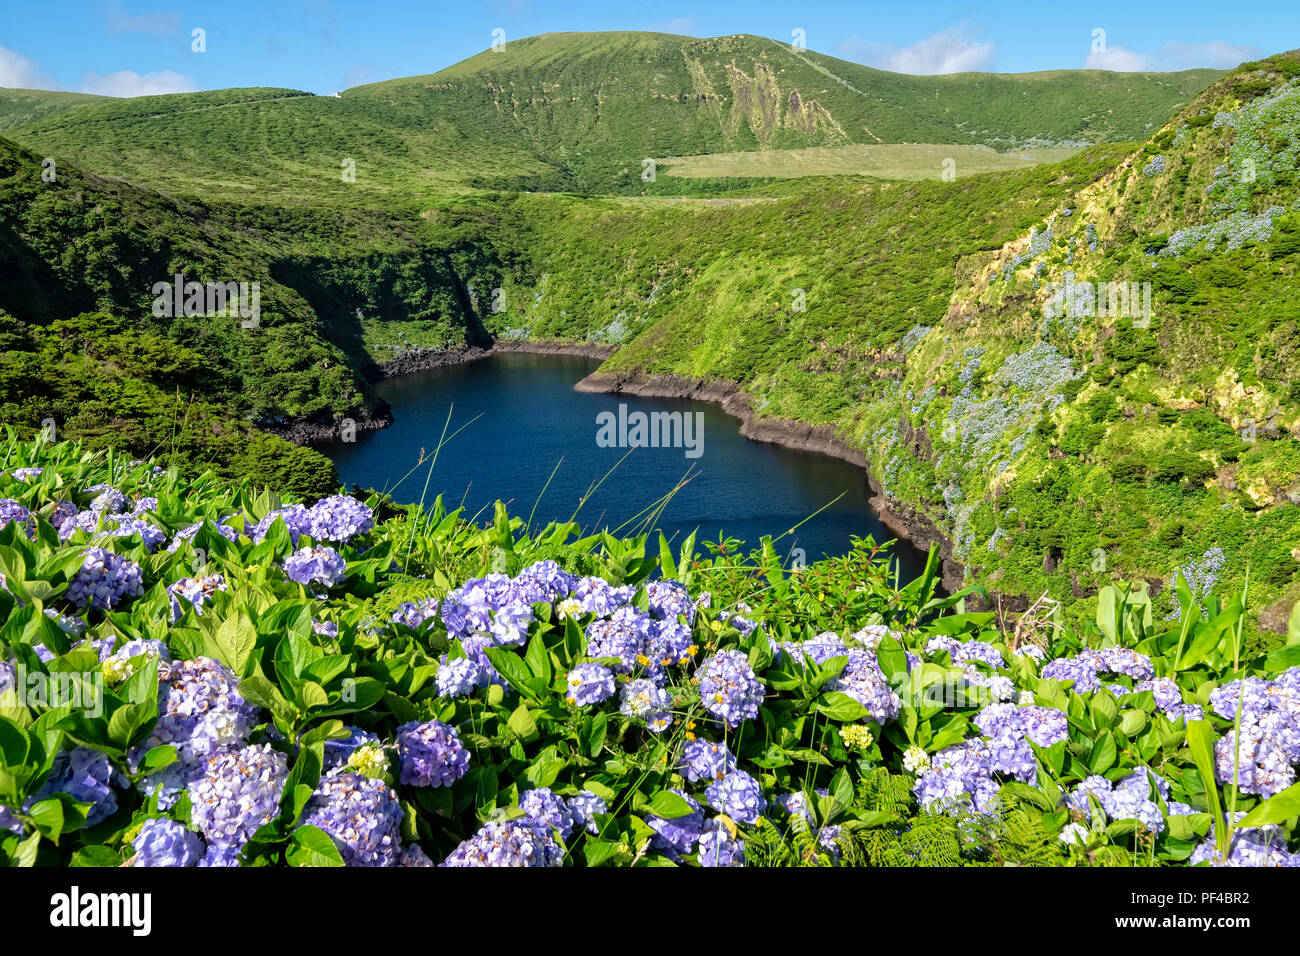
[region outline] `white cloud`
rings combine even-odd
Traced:
[[[932,75],[985,70],[992,64],[995,46],[993,42],[979,42],[976,37],[956,28],[937,33],[906,47],[871,43],[852,37],[840,44],[837,51],[843,56],[883,70],[918,75]]]
[[[690,35],[696,35],[696,21],[694,16],[672,18],[666,21],[659,21],[650,28],[654,32]]]
[[[38,64],[16,52],[0,46],[0,88],[54,89],[58,86],[48,77],[41,73]]]
[[[1105,50],[1099,51],[1094,50],[1090,52],[1084,64],[1084,68],[1120,72],[1140,72],[1152,70],[1153,58],[1149,55],[1136,52],[1119,45],[1110,45]]]
[[[115,4],[108,12],[108,26],[110,33],[141,33],[162,36],[172,36],[180,30],[182,15],[179,11],[165,11],[133,15],[128,15],[121,4]]]
[[[1198,68],[1229,69],[1258,56],[1258,49],[1251,46],[1238,46],[1219,41],[1200,43],[1168,42],[1153,54],[1132,51],[1120,45],[1110,44],[1105,51],[1090,51],[1083,68],[1125,72],[1167,72]]]
[[[166,70],[141,74],[124,69],[101,77],[94,73],[84,74],[80,91],[116,97],[131,97],[197,91],[197,86],[193,77]]]

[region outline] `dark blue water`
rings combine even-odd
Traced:
[[[840,459],[751,441],[738,434],[739,422],[708,402],[581,393],[572,386],[600,363],[580,357],[507,353],[470,363],[383,381],[377,391],[392,407],[396,423],[386,430],[358,433],[355,443],[331,442],[318,447],[333,459],[345,483],[387,491],[401,504],[421,500],[429,463],[411,472],[422,452],[436,449],[450,413],[449,435],[465,427],[441,448],[432,472],[426,503],[441,493],[450,510],[463,502],[469,515],[490,521],[495,500],[505,501],[512,515],[527,519],[536,505],[533,526],[570,519],[593,484],[628,455],[579,509],[576,519],[588,533],[602,527],[627,533],[645,531],[636,516],[689,477],[664,508],[656,525],[676,544],[696,529],[698,542],[735,537],[756,548],[762,535],[771,534],[782,557],[802,548],[807,561],[848,552],[851,535],[872,535],[878,543],[892,537],[868,507],[869,491],[864,471]],[[694,438],[699,457],[687,457],[688,447],[602,447],[597,443],[599,414],[608,411],[617,416],[622,403],[632,424],[634,411],[702,414],[702,431],[681,433],[682,443]],[[895,547],[906,580],[919,573],[925,557],[905,543]]]

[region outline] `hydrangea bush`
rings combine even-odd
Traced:
[[[770,539],[742,558],[732,541],[672,550],[662,538],[577,537],[572,525],[527,534],[502,506],[484,527],[436,504],[381,516],[379,500],[335,495],[307,505],[205,477],[189,483],[144,464],[85,454],[75,445],[10,444],[0,484],[0,618],[0,861],[16,865],[163,866],[694,866],[1045,862],[1063,865],[1297,865],[1300,745],[1300,622],[1288,646],[1253,660],[1242,656],[1243,597],[1225,605],[1184,582],[1180,618],[1155,622],[1143,593],[1111,588],[1092,627],[1000,630],[992,614],[966,612],[966,595],[938,596],[936,554],[921,578],[898,588],[873,543],[793,573],[783,569]]]

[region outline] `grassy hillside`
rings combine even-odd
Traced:
[[[242,89],[108,101],[31,121],[12,131],[12,138],[102,173],[182,193],[299,201],[305,196],[343,204],[387,194],[429,198],[468,187],[629,193],[701,190],[702,186],[662,177],[649,184],[642,180],[644,158],[884,142],[984,144],[996,147],[1076,145],[1144,136],[1220,73],[1206,69],[1166,75],[1071,71],[1018,75],[967,74],[945,77],[916,77],[887,73],[745,34],[704,40],[654,33],[548,34],[516,40],[432,74],[347,89],[341,98],[313,96],[290,90]],[[343,181],[344,161],[354,162],[355,182]]]
[[[863,448],[888,496],[939,521],[973,578],[1010,593],[1080,598],[1125,572],[1147,577],[1164,613],[1174,612],[1170,581],[1181,568],[1199,592],[1239,586],[1248,572],[1273,602],[1255,625],[1276,630],[1295,597],[1300,547],[1300,357],[1296,325],[1300,127],[1300,59],[1290,54],[1242,68],[1213,86],[1144,145],[1097,147],[1058,166],[938,183],[833,186],[829,181],[770,202],[702,207],[622,205],[599,213],[557,212],[546,228],[564,235],[524,326],[532,335],[575,334],[627,342],[605,367],[735,381],[754,394],[761,414],[836,425],[844,439]],[[1059,283],[1151,282],[1154,309],[1148,326],[1130,316],[1099,316],[1073,291],[1056,311],[1045,302]],[[803,289],[806,312],[795,310],[795,289]]]
[[[109,98],[92,94],[6,88],[0,88],[0,132],[14,127],[32,123],[83,105],[109,102]]]
[[[341,99],[257,89],[81,105],[13,132],[39,153],[0,142],[0,307],[8,312],[4,419],[34,430],[47,413],[96,442],[125,431],[141,451],[191,441],[212,461],[234,453],[206,437],[374,411],[364,372],[413,348],[445,349],[502,336],[621,344],[607,370],[669,373],[742,385],[763,415],[827,424],[864,451],[887,497],[940,523],[973,579],[1009,594],[1068,596],[1084,614],[1097,587],[1134,574],[1150,581],[1160,613],[1174,613],[1169,580],[1182,567],[1200,590],[1240,586],[1248,571],[1271,605],[1251,626],[1274,630],[1300,570],[1300,474],[1296,302],[1297,57],[1292,53],[1232,72],[1165,121],[1209,74],[897,77],[748,36],[701,40],[650,34],[548,36],[513,42],[436,74],[348,90]],[[888,138],[969,143],[1144,136],[1145,142],[1095,145],[1061,163],[974,176],[959,160],[956,182],[875,182],[845,177],[640,180],[640,157],[803,146],[822,155]],[[208,317],[154,319],[149,289],[182,269],[198,279],[261,282],[263,323],[255,333]],[[1150,281],[1155,308],[1149,325],[1088,313],[1072,291],[1061,309],[1047,306],[1053,284]],[[177,426],[187,402],[210,402],[217,426]],[[497,192],[479,187],[507,185],[662,195]],[[470,288],[505,290],[505,312],[485,312]],[[41,183],[38,158],[60,156],[58,183]],[[339,178],[340,157],[356,160],[356,183]]]

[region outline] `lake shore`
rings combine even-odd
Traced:
[[[752,440],[833,456],[851,462],[864,470],[871,493],[870,506],[884,526],[900,540],[905,540],[924,552],[934,543],[941,550],[943,588],[950,594],[963,587],[964,566],[953,557],[952,543],[926,516],[896,500],[886,497],[870,471],[863,451],[846,443],[831,426],[815,425],[786,418],[759,418],[754,414],[752,397],[736,384],[722,381],[708,382],[676,375],[598,370],[575,384],[577,391],[698,400],[718,404],[724,412],[740,421],[740,434]],[[1003,606],[1018,609],[1024,598],[1002,596]]]

